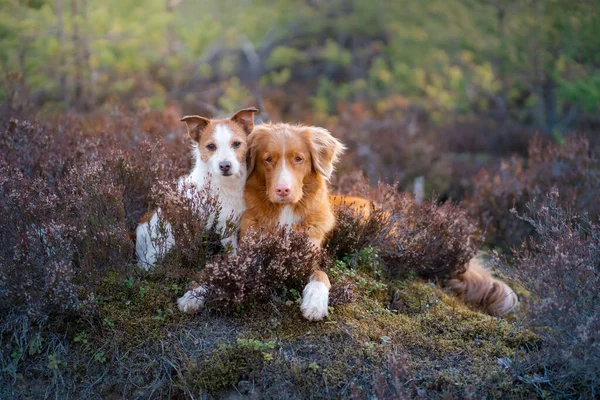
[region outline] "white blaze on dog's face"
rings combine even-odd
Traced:
[[[319,174],[328,180],[332,173],[334,165],[343,150],[343,145],[325,129],[316,127],[296,126],[285,124],[265,124],[257,127],[249,138],[250,145],[249,174],[254,173],[264,180],[268,198],[272,203],[289,204],[295,204],[302,199],[305,187],[314,182]]]
[[[239,111],[228,119],[211,120],[200,116],[186,116],[181,119],[187,126],[190,137],[196,144],[200,161],[206,164],[208,172],[214,177],[229,177],[238,178],[245,173],[245,169],[247,146],[247,135],[251,133],[254,127],[254,113],[259,110],[253,108],[248,108]]]

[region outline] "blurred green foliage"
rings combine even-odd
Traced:
[[[320,114],[334,112],[337,102],[376,101],[385,112],[385,97],[398,96],[427,110],[434,120],[441,120],[450,113],[497,112],[519,122],[535,125],[549,132],[566,129],[576,118],[597,120],[600,109],[600,6],[598,1],[530,0],[430,0],[425,2],[385,0],[376,2],[368,0],[298,0],[266,1],[153,0],[137,1],[108,0],[0,0],[0,59],[2,72],[19,71],[40,101],[56,101],[71,106],[79,103],[98,104],[114,96],[147,96],[157,108],[182,88],[202,90],[202,82],[222,82],[238,77],[231,87],[236,89],[248,83],[244,46],[249,43],[259,57],[258,76],[251,77],[262,87],[282,87],[297,81],[312,87],[310,103]],[[228,99],[218,106],[227,109],[237,106]]]

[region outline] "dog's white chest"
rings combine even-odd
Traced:
[[[233,192],[222,191],[218,194],[221,205],[221,211],[219,217],[219,228],[224,228],[228,220],[238,225],[242,213],[245,211],[245,203],[243,199],[243,193],[240,189],[239,193]]]
[[[299,218],[295,215],[291,206],[285,206],[281,211],[279,217],[279,224],[288,228],[291,228],[292,225],[298,222]]]
[[[246,179],[246,175],[245,166],[242,172],[238,177],[221,178],[220,176],[210,176],[207,165],[201,159],[197,154],[195,168],[188,177],[180,179],[179,185],[180,189],[185,188],[185,184],[189,185],[192,189],[188,189],[184,192],[187,197],[191,197],[195,190],[205,187],[210,183],[210,195],[218,200],[221,208],[218,216],[217,225],[217,230],[222,230],[227,226],[227,222],[231,222],[235,225],[239,224],[239,220],[246,207],[243,197],[244,184]],[[215,215],[211,215],[208,220],[207,226],[212,226],[215,219]]]

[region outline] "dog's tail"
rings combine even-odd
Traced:
[[[484,308],[489,314],[497,316],[505,315],[515,309],[519,302],[516,294],[507,284],[494,278],[488,270],[482,266],[480,262],[476,257],[469,261],[465,272],[448,281],[448,285],[459,297],[468,302],[476,303]]]

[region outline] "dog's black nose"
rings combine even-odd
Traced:
[[[230,171],[231,167],[231,162],[225,161],[227,162],[220,162],[219,165],[220,170],[225,173]]]

